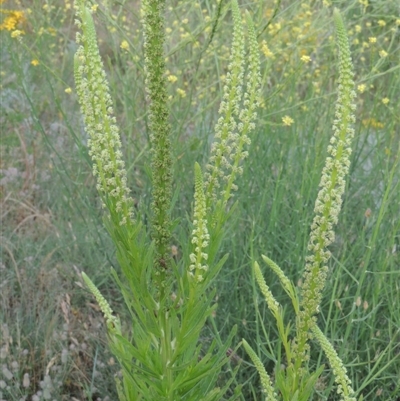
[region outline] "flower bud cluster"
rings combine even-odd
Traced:
[[[225,80],[222,99],[219,110],[219,118],[215,127],[215,137],[211,149],[210,164],[207,166],[208,170],[206,177],[207,192],[215,198],[216,196],[216,191],[220,186],[220,182],[231,167],[232,154],[236,151],[235,147],[239,137],[238,133],[236,132],[237,126],[234,116],[238,117],[240,110],[240,105],[242,97],[242,90],[244,74],[244,61],[245,57],[244,46],[244,36],[243,27],[240,14],[237,7],[233,7],[232,12],[234,24],[232,47],[228,69]]]
[[[120,216],[119,224],[126,224],[131,218],[133,214],[132,200],[129,196],[129,190],[127,185],[126,172],[122,157],[120,135],[113,112],[113,106],[108,87],[107,79],[97,46],[95,29],[93,19],[90,12],[81,1],[77,1],[75,6],[77,15],[80,19],[76,24],[82,29],[82,33],[77,33],[77,43],[80,44],[75,55],[74,64],[74,72],[78,98],[84,118],[85,126],[89,136],[88,144],[89,152],[93,162],[93,173],[97,178],[97,188],[105,204]]]
[[[332,345],[328,340],[320,329],[315,325],[312,330],[316,338],[327,356],[335,377],[335,380],[338,385],[337,392],[341,397],[341,401],[356,401],[356,396],[355,398],[354,392],[351,386],[352,383],[347,374],[347,371],[341,360]]]
[[[237,3],[232,5],[234,26],[231,56],[225,83],[223,90],[223,95],[219,110],[219,118],[215,127],[215,138],[211,148],[211,154],[206,175],[206,187],[207,199],[217,199],[217,190],[223,197],[225,204],[231,195],[231,191],[238,189],[234,182],[234,178],[242,173],[242,169],[239,165],[242,160],[248,156],[248,152],[243,150],[245,145],[251,143],[248,133],[255,128],[256,110],[258,105],[260,82],[260,66],[256,38],[250,18],[248,18],[250,44],[249,69],[249,81],[247,87],[247,91],[243,93],[244,65],[245,56],[243,24]]]
[[[262,389],[265,395],[265,400],[272,401],[278,401],[278,396],[274,389],[271,379],[265,369],[260,359],[245,339],[242,339],[243,345],[246,351],[250,357],[260,376],[260,378]]]
[[[249,67],[247,89],[244,94],[243,107],[239,113],[239,123],[237,127],[239,137],[236,145],[230,174],[224,178],[227,182],[223,195],[225,204],[231,196],[231,191],[238,188],[233,184],[237,171],[240,175],[243,169],[239,166],[241,161],[248,156],[248,152],[243,150],[246,144],[250,145],[251,141],[248,134],[255,129],[255,121],[257,117],[256,111],[259,106],[259,101],[261,94],[261,84],[260,63],[258,47],[254,26],[251,18],[246,13],[249,37],[249,45],[250,51],[248,59]]]
[[[194,228],[192,232],[192,243],[194,247],[194,251],[190,255],[189,275],[194,278],[196,282],[200,282],[204,279],[203,275],[208,269],[208,265],[204,262],[208,260],[208,255],[205,251],[209,243],[209,237],[207,226],[206,211],[206,201],[204,193],[204,185],[200,166],[197,162],[195,165],[195,192],[194,197],[195,201],[194,214],[194,220],[193,222]]]
[[[256,261],[254,264],[254,272],[256,280],[259,285],[261,291],[267,303],[268,307],[275,317],[279,316],[280,310],[279,311],[280,305],[273,295],[265,281],[258,263]]]
[[[348,41],[345,29],[339,13],[335,11],[335,20],[339,53],[339,68],[338,91],[333,129],[333,134],[328,147],[328,154],[319,185],[320,189],[316,201],[314,210],[315,216],[312,224],[308,248],[309,253],[307,257],[302,290],[302,310],[299,321],[299,330],[304,333],[303,346],[306,340],[306,334],[314,324],[316,315],[319,311],[320,304],[328,270],[327,263],[331,255],[327,247],[335,240],[334,227],[337,223],[342,203],[342,198],[345,188],[345,178],[349,170],[351,150],[351,144],[354,134],[352,125],[355,121],[354,111],[355,107],[354,100],[355,96],[353,77],[353,69]]]
[[[167,105],[168,99],[166,88],[166,69],[163,48],[165,37],[163,22],[163,16],[165,1],[159,0],[143,0],[141,10],[141,21],[143,26],[144,48],[145,87],[149,103],[149,122],[152,158],[152,228],[152,235],[156,248],[156,275],[161,277],[161,282],[170,260],[170,239],[171,235],[170,206],[172,195],[172,165],[169,116]]]
[[[107,301],[103,296],[98,289],[86,274],[82,271],[82,277],[89,289],[95,297],[98,304],[103,314],[106,321],[107,326],[109,330],[114,331],[118,334],[121,334],[121,327],[120,323],[119,318],[113,315],[113,311]]]

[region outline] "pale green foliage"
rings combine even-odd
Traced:
[[[313,374],[308,370],[309,350],[309,339],[314,335],[327,355],[343,401],[355,401],[354,394],[343,363],[316,323],[316,314],[318,313],[328,269],[327,264],[331,254],[327,248],[335,239],[333,228],[337,224],[345,186],[345,177],[348,173],[350,164],[351,144],[354,133],[352,126],[355,120],[354,114],[355,106],[353,102],[355,96],[351,58],[347,36],[340,13],[335,9],[334,14],[339,52],[339,69],[338,92],[332,138],[328,147],[328,156],[322,172],[319,191],[315,205],[315,216],[312,224],[303,283],[299,302],[295,288],[278,265],[264,255],[264,260],[279,278],[284,289],[291,299],[296,313],[296,335],[291,343],[288,342],[289,326],[285,329],[282,310],[276,302],[263,277],[258,264],[254,262],[254,274],[269,308],[276,319],[281,342],[285,350],[288,365],[285,372],[277,369],[275,385],[285,401],[295,399],[307,401],[311,395],[313,387],[322,371],[321,366]],[[265,382],[266,373],[260,366],[260,362],[254,358],[254,352],[247,343],[245,347],[260,374],[262,382]]]

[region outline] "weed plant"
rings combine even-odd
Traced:
[[[108,350],[98,309],[86,292],[77,271],[85,270],[125,324],[130,318],[118,288],[109,277],[110,264],[120,273],[110,236],[105,232],[86,147],[87,141],[74,97],[72,72],[75,30],[72,3],[15,3],[2,2],[1,49],[2,76],[1,161],[2,232],[1,347],[0,399],[111,399],[117,399],[113,377],[119,370]],[[279,358],[279,332],[254,280],[251,261],[262,260],[262,253],[280,265],[290,280],[297,280],[302,269],[320,176],[324,163],[333,119],[336,78],[330,4],[258,2],[250,5],[261,55],[262,85],[261,108],[241,177],[237,177],[236,211],[224,224],[226,234],[216,258],[229,253],[225,265],[211,285],[218,302],[199,338],[205,350],[216,337],[219,349],[237,323],[233,345],[245,337],[261,359],[272,380],[284,357]],[[335,239],[318,323],[344,362],[358,398],[370,400],[395,400],[399,395],[398,330],[400,326],[398,296],[399,170],[398,121],[398,18],[395,0],[370,3],[350,2],[339,4],[348,26],[354,66],[357,97],[355,132],[350,171]],[[194,160],[206,166],[226,72],[231,32],[230,4],[176,2],[166,5],[166,71],[169,120],[171,124],[173,191],[171,261],[188,260],[187,235],[192,229]],[[131,3],[101,4],[93,14],[98,26],[99,43],[119,124],[128,183],[134,200],[134,213],[150,228],[151,183],[148,108],[145,99],[140,6]],[[233,361],[244,358],[231,386],[243,384],[241,399],[260,399],[262,392],[257,374],[241,347],[232,354]],[[336,400],[333,378],[326,367],[316,383],[313,399]],[[272,272],[259,263],[268,284],[279,304],[286,305],[286,296]],[[313,344],[310,355],[310,370],[325,363],[326,357]],[[223,368],[217,383],[221,387],[231,379],[230,369]],[[296,319],[290,308],[284,307],[286,322]]]
[[[150,232],[134,214],[133,201],[130,197],[121,149],[121,143],[106,77],[100,57],[92,14],[83,1],[76,2],[78,26],[83,32],[77,34],[78,49],[75,56],[74,72],[78,95],[89,137],[89,147],[98,189],[106,215],[105,224],[117,249],[117,258],[124,275],[123,280],[114,273],[132,321],[124,328],[119,318],[115,317],[108,303],[86,274],[82,273],[83,279],[96,298],[107,322],[110,346],[122,369],[122,380],[117,380],[119,398],[126,401],[139,399],[154,400],[217,400],[223,397],[231,382],[221,388],[216,386],[219,373],[228,360],[227,354],[235,330],[231,333],[226,343],[217,348],[216,339],[205,353],[198,343],[202,328],[215,307],[212,300],[216,292],[206,291],[227,259],[215,260],[223,234],[223,224],[233,209],[228,210],[228,203],[236,187],[235,180],[242,170],[241,162],[247,155],[245,145],[250,143],[249,132],[254,131],[260,84],[260,66],[255,32],[251,19],[247,16],[249,36],[248,82],[243,92],[244,66],[244,35],[238,3],[232,2],[234,27],[231,57],[213,145],[205,179],[200,164],[195,164],[195,198],[191,238],[182,250],[186,257],[176,264],[170,253],[172,229],[171,215],[172,189],[171,130],[168,117],[164,53],[164,1],[143,1],[141,13],[144,35],[144,55],[147,93],[149,101],[149,123],[152,159],[152,195]]]
[[[249,344],[243,339],[244,346],[259,372],[263,389],[269,400],[278,400],[278,392],[284,400],[308,400],[323,369],[319,366],[314,373],[309,372],[310,351],[309,340],[315,338],[327,356],[338,386],[337,392],[344,401],[355,401],[354,393],[345,368],[333,347],[318,326],[316,316],[320,310],[320,305],[328,271],[327,263],[331,255],[327,247],[335,240],[334,227],[338,221],[345,185],[345,179],[350,167],[351,144],[354,136],[355,106],[353,101],[356,96],[354,88],[352,64],[346,31],[339,12],[336,8],[334,14],[339,52],[339,67],[338,96],[333,127],[334,132],[328,147],[328,153],[319,186],[320,188],[314,208],[314,217],[307,249],[306,265],[299,299],[295,287],[279,266],[266,256],[262,258],[278,277],[284,290],[291,299],[296,316],[296,333],[294,339],[290,342],[291,324],[285,324],[283,309],[273,295],[265,281],[258,263],[253,260],[254,274],[268,306],[276,321],[282,347],[277,358],[279,363],[275,371],[275,385],[271,382],[271,378],[265,370],[261,361]],[[285,356],[286,364],[282,369],[281,356]]]

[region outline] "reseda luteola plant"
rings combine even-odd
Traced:
[[[282,369],[278,360],[274,386],[260,359],[247,342],[243,340],[244,346],[260,375],[262,387],[266,394],[266,399],[273,401],[280,399],[287,400],[310,400],[316,381],[322,372],[323,367],[319,367],[315,372],[310,372],[308,367],[310,352],[309,340],[315,338],[327,356],[338,386],[338,393],[343,401],[356,401],[355,395],[343,364],[333,347],[317,325],[317,318],[328,271],[327,263],[331,255],[328,246],[334,241],[335,235],[333,229],[337,223],[345,187],[345,177],[348,173],[350,164],[351,144],[354,134],[352,125],[355,121],[354,113],[355,105],[353,101],[355,97],[351,56],[346,31],[339,11],[335,8],[334,17],[339,55],[338,95],[333,126],[333,132],[328,149],[328,155],[319,185],[320,188],[314,208],[315,216],[312,224],[308,248],[309,254],[306,258],[306,263],[300,297],[298,297],[294,286],[285,275],[280,267],[267,257],[263,256],[264,261],[277,275],[284,289],[291,299],[296,315],[296,327],[294,340],[289,341],[291,325],[285,326],[282,307],[276,300],[265,282],[257,261],[253,263],[255,278],[277,323],[280,339],[286,355],[286,369]],[[279,390],[281,397],[276,394]]]
[[[110,347],[121,367],[122,378],[117,380],[117,388],[120,400],[128,401],[137,400],[208,400],[219,400],[224,396],[233,379],[220,388],[216,383],[221,369],[229,360],[227,352],[235,332],[235,327],[224,344],[218,344],[215,339],[206,351],[199,342],[201,330],[216,306],[213,302],[215,291],[208,290],[227,257],[217,260],[219,246],[223,237],[223,225],[235,207],[230,200],[237,176],[241,173],[240,163],[247,155],[245,147],[250,142],[249,134],[254,128],[260,88],[260,64],[254,27],[250,17],[246,14],[249,47],[247,88],[243,88],[245,48],[243,22],[236,0],[232,0],[233,32],[232,48],[214,140],[204,180],[201,167],[197,162],[194,167],[195,184],[193,229],[182,249],[182,254],[188,256],[177,262],[170,258],[172,170],[170,133],[165,76],[164,33],[164,0],[143,0],[141,12],[144,36],[145,85],[149,103],[150,133],[152,153],[152,179],[153,191],[151,228],[149,232],[138,216],[134,216],[122,156],[120,139],[104,69],[98,49],[91,5],[84,0],[75,0],[78,27],[77,42],[79,46],[74,59],[74,70],[77,92],[89,139],[88,144],[98,191],[105,211],[104,223],[116,247],[116,256],[122,272],[123,280],[113,271],[130,315],[130,321],[122,322],[113,313],[111,307],[85,273],[82,277],[98,302],[106,320]],[[241,389],[237,388],[232,397],[236,397]]]

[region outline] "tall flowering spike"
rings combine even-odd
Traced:
[[[208,265],[206,263],[208,255],[205,251],[208,245],[209,240],[209,236],[207,228],[207,219],[206,200],[204,192],[204,184],[201,169],[199,164],[195,162],[195,193],[194,197],[195,201],[194,212],[194,219],[193,223],[194,227],[192,234],[192,243],[195,251],[190,254],[190,260],[189,273],[191,277],[193,277],[196,282],[201,282],[204,278],[204,273],[206,273],[208,269]]]
[[[86,274],[82,271],[82,276],[87,286],[94,296],[105,318],[108,329],[112,332],[117,334],[121,334],[121,327],[120,323],[119,318],[113,316],[113,312],[110,306],[106,300],[94,284]]]
[[[257,41],[253,22],[247,12],[246,17],[249,39],[248,73],[246,90],[243,94],[244,62],[245,58],[244,45],[244,36],[242,20],[237,0],[232,0],[232,11],[234,26],[232,48],[226,81],[223,90],[223,96],[219,111],[220,117],[215,127],[215,139],[211,149],[210,161],[207,167],[208,171],[206,175],[206,190],[209,203],[217,198],[218,191],[222,198],[224,206],[232,195],[232,191],[238,189],[234,182],[236,177],[242,173],[241,161],[248,156],[248,152],[244,150],[251,142],[248,134],[255,129],[256,110],[259,104],[260,90],[261,86],[260,61]]]
[[[350,164],[351,144],[354,134],[352,125],[355,121],[354,113],[355,109],[354,99],[356,95],[354,90],[353,69],[346,31],[339,11],[335,9],[334,14],[339,52],[339,66],[338,95],[333,126],[333,132],[328,149],[329,156],[323,169],[320,184],[320,188],[315,205],[315,216],[312,224],[308,247],[309,255],[306,259],[306,265],[304,275],[304,283],[302,289],[301,310],[298,321],[298,335],[297,344],[298,360],[308,351],[307,339],[308,333],[316,320],[315,316],[318,312],[328,269],[327,262],[331,255],[327,247],[334,241],[335,235],[333,230],[337,222],[342,202],[342,198],[345,188],[345,177],[348,172]]]
[[[166,71],[163,48],[165,39],[163,15],[165,4],[165,0],[143,0],[141,12],[144,36],[144,62],[146,77],[145,83],[149,101],[149,117],[150,135],[152,150],[152,176],[153,192],[152,211],[153,215],[152,220],[153,237],[156,249],[156,280],[160,286],[165,285],[165,278],[170,262],[170,238],[171,234],[170,209],[172,188],[172,165],[171,156],[170,127],[168,120],[167,96],[165,72]]]
[[[242,89],[244,74],[244,62],[245,58],[244,47],[244,37],[242,21],[237,2],[237,0],[232,0],[232,12],[234,25],[232,46],[229,65],[223,90],[223,95],[219,110],[220,116],[215,127],[215,138],[211,148],[211,154],[206,175],[206,190],[208,202],[211,202],[217,198],[217,191],[221,184],[221,180],[228,176],[227,173],[232,170],[232,159],[236,149],[239,136],[237,132],[237,124],[236,120],[239,116],[242,96]],[[210,204],[206,205],[210,208]]]
[[[244,338],[242,341],[245,349],[247,353],[250,357],[258,372],[260,376],[261,383],[263,392],[266,396],[266,401],[277,401],[278,399],[277,395],[274,390],[271,380],[263,365],[261,361],[257,355]]]
[[[239,122],[237,126],[238,135],[232,143],[233,152],[230,156],[232,161],[230,174],[223,178],[228,182],[222,194],[224,198],[225,205],[232,195],[231,191],[236,189],[234,182],[236,175],[242,173],[242,169],[240,166],[241,161],[248,156],[248,152],[244,150],[245,144],[250,145],[251,141],[249,133],[255,129],[255,123],[257,116],[257,109],[259,105],[259,100],[261,93],[261,85],[260,60],[257,40],[254,25],[249,13],[246,11],[246,19],[249,37],[249,46],[250,50],[247,62],[249,66],[247,76],[247,86],[243,98],[243,105],[239,114]]]
[[[357,401],[355,396],[351,381],[347,375],[347,371],[332,345],[322,332],[317,325],[313,325],[312,331],[317,340],[320,344],[322,348],[327,356],[335,377],[335,380],[338,385],[337,393],[341,395],[341,401]]]
[[[75,21],[83,33],[77,33],[76,41],[79,45],[74,60],[74,72],[78,98],[89,138],[88,142],[89,152],[93,162],[93,173],[97,178],[97,188],[105,205],[109,208],[110,212],[116,212],[121,225],[129,223],[133,212],[133,203],[129,195],[129,190],[127,186],[126,171],[122,160],[121,143],[118,129],[113,112],[113,107],[106,76],[97,45],[95,28],[92,16],[89,10],[84,6],[84,2],[79,0],[75,2],[76,13],[79,19]]]

